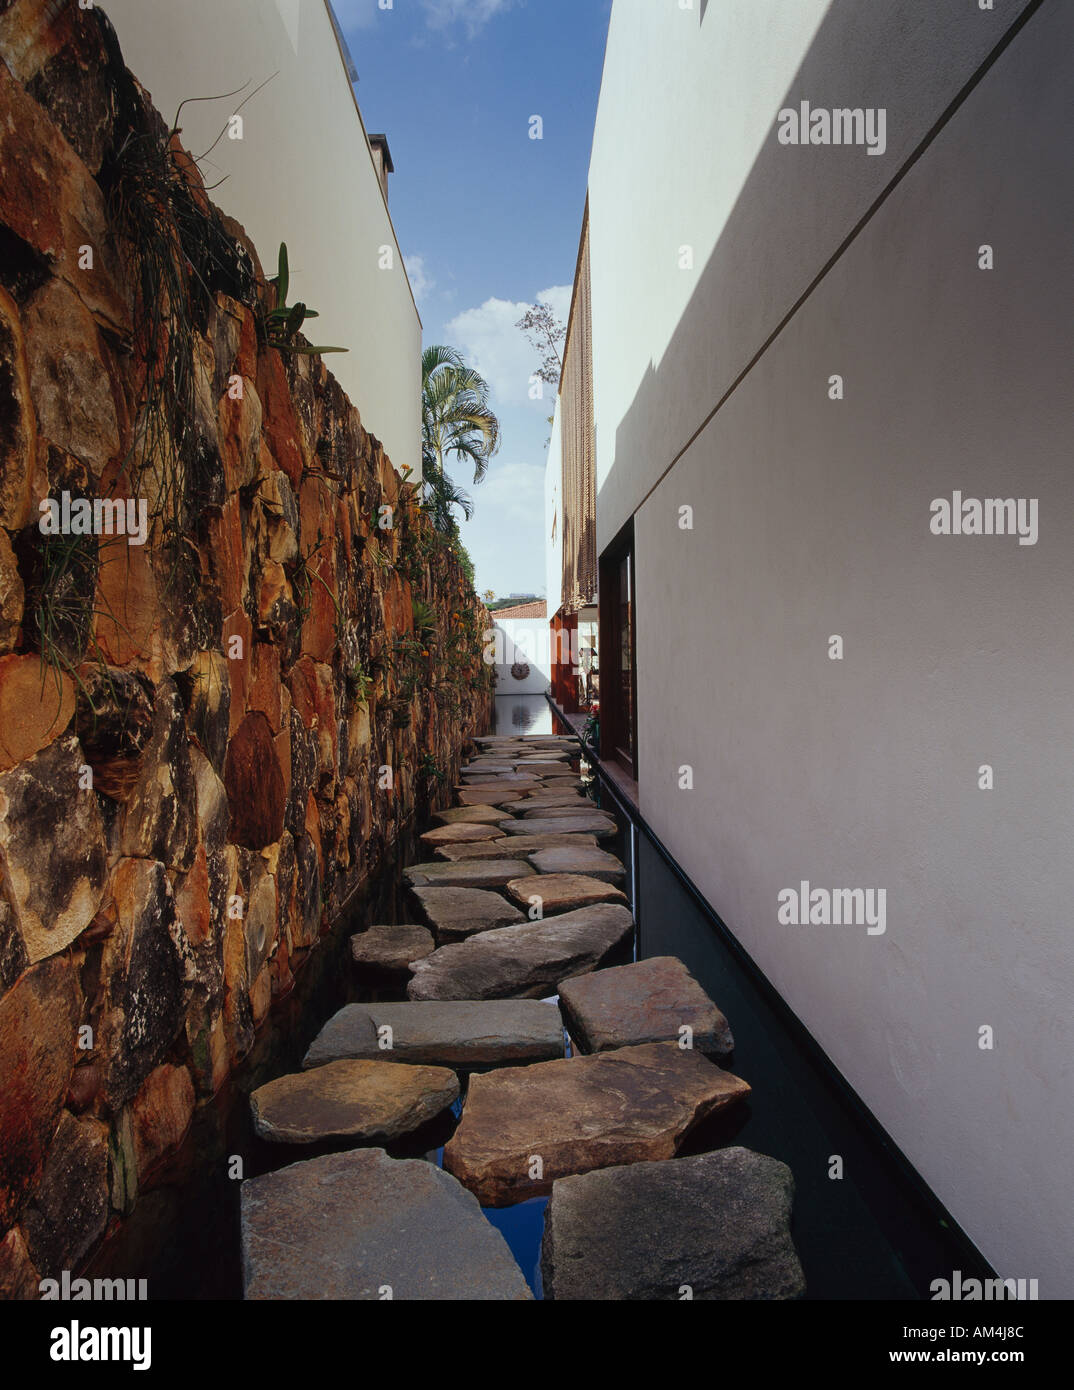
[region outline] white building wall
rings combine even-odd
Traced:
[[[530,694],[544,694],[551,685],[549,624],[546,618],[497,619],[493,613],[493,626],[502,636],[503,663],[497,663],[497,697]],[[529,674],[522,680],[517,680],[511,673],[511,666],[516,663],[530,666]]]
[[[304,301],[321,316],[306,326],[311,342],[349,348],[325,360],[361,414],[364,426],[380,439],[397,470],[409,465],[420,476],[420,380],[421,326],[373,159],[324,0],[180,0],[176,3],[151,3],[147,0],[103,0],[102,6],[116,28],[128,66],[150,92],[164,119],[171,122],[184,99],[225,94],[248,85],[237,97],[185,105],[179,117],[183,143],[195,157],[208,150],[240,102],[267,78],[268,84],[242,108],[243,140],[221,139],[200,164],[208,186],[227,179],[209,195],[241,223],[256,244],[267,276],[274,276],[279,243],[288,243],[292,303]],[[383,247],[390,248],[393,269],[379,268]]]
[[[713,0],[687,36],[675,8],[616,0],[590,183],[601,548],[632,513],[636,519],[640,797],[648,821],[999,1273],[1039,1278],[1042,1298],[1074,1296],[1067,1175],[1074,1139],[1070,1094],[1074,981],[1067,885],[1074,830],[1074,649],[1069,636],[1074,574],[1074,478],[1070,466],[1070,288],[1074,283],[1074,176],[1068,152],[1074,96],[1062,56],[1074,51],[1074,5],[1047,0],[767,347],[765,342],[1023,6],[1009,3],[990,13],[958,3],[859,5]],[[888,153],[778,147],[773,132],[785,89],[816,104],[888,105]],[[933,536],[929,504],[959,489],[967,496],[1038,498],[1040,538]],[[816,886],[886,889],[888,928],[780,925],[777,895],[806,879]],[[703,249],[688,289],[673,268],[676,247],[691,240]],[[978,247],[995,245],[996,270],[978,269]],[[845,376],[845,400],[829,400],[829,376]],[[780,67],[772,48],[794,41],[794,59]],[[995,768],[995,790],[978,790],[983,764]],[[693,767],[694,790],[678,790],[681,765]],[[844,660],[828,659],[832,634],[845,640]],[[693,531],[679,529],[683,504],[694,508]],[[979,1048],[981,1027],[994,1028],[994,1049]],[[636,169],[655,182],[639,199]],[[677,671],[670,707],[666,671]]]
[[[606,546],[841,244],[1029,0],[998,0],[994,11],[981,11],[972,0],[702,0],[686,11],[670,0],[614,0],[589,179],[591,256],[597,449],[598,553]],[[804,99],[819,107],[884,107],[888,112],[886,154],[873,158],[859,148],[782,147],[774,137],[777,111]],[[693,269],[680,269],[681,250],[691,248]]]
[[[549,443],[545,477],[545,543],[547,611],[550,618],[555,616],[562,602],[563,555],[562,474],[561,398],[557,395],[551,438]]]

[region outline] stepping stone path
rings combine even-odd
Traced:
[[[510,849],[514,855],[525,854],[530,857],[533,851],[554,848],[596,849],[596,836],[591,834],[564,835],[519,836],[511,838]],[[456,862],[473,858],[492,858],[503,854],[503,848],[497,849],[497,845],[502,845],[503,841],[450,846],[438,846],[437,857]]]
[[[740,1148],[678,1159],[683,1140],[709,1115],[748,1096],[749,1085],[712,1061],[734,1045],[727,1020],[682,963],[671,956],[624,964],[633,928],[622,863],[605,848],[620,833],[616,821],[581,795],[576,737],[479,737],[476,754],[461,771],[452,809],[436,812],[420,843],[428,859],[403,871],[412,907],[429,926],[375,926],[351,939],[355,970],[400,999],[348,1005],[329,1019],[307,1052],[300,1073],[271,1082],[251,1097],[259,1132],[291,1143],[388,1141],[452,1105],[465,1078],[460,1120],[443,1151],[444,1170],[365,1147],[299,1163],[242,1185],[243,1270],[247,1298],[381,1298],[386,1284],[396,1299],[527,1299],[530,1292],[503,1239],[480,1210],[549,1195],[541,1269],[547,1298],[678,1299],[683,1284],[704,1299],[797,1298],[804,1287],[788,1228],[793,1181],[782,1163]],[[565,1019],[576,1055],[566,1056]]]
[[[604,970],[592,976],[565,981],[560,992],[560,1005],[570,1036],[583,1052],[594,1053],[646,1042],[679,1041],[688,1027],[688,1044],[706,1054],[728,1055],[735,1046],[727,1020],[682,963],[676,957],[657,957]]]
[[[510,839],[537,834],[578,833],[594,834],[599,838],[610,838],[618,833],[618,827],[611,817],[598,812],[566,813],[558,814],[553,811],[541,817],[504,820],[499,823],[509,838],[504,849],[510,849]]]
[[[407,971],[410,963],[431,954],[436,944],[431,933],[422,927],[407,925],[376,925],[351,938],[352,958],[362,974]]]
[[[563,913],[604,902],[626,905],[628,900],[623,892],[604,881],[578,873],[541,874],[538,884],[530,877],[511,881],[505,886],[508,897],[521,906],[532,906],[534,898],[539,898],[543,915]]]
[[[474,824],[496,824],[503,819],[502,809],[491,806],[478,806],[458,807],[433,813],[433,819],[441,824],[453,824],[459,822]]]
[[[397,1002],[348,1005],[333,1016],[319,1033],[304,1057],[303,1066],[307,1070],[342,1059],[376,1059],[386,1062],[438,1065],[461,1069],[542,1061],[564,1057],[564,1040],[561,1017],[555,1003],[526,1000],[495,1001]]]
[[[592,848],[564,844],[545,848],[529,853],[529,862],[542,874],[581,874],[610,883],[619,883],[625,879],[625,872],[619,860],[611,854],[596,848],[595,841]],[[517,837],[515,843],[522,837]],[[584,837],[570,837],[580,839]]]
[[[459,822],[442,825],[420,835],[420,842],[427,847],[434,849],[442,844],[448,844],[495,840],[503,838],[503,833],[496,824]]]
[[[736,1147],[668,1162],[646,1162],[557,1179],[546,1211],[541,1263],[544,1298],[559,1300],[680,1300],[687,1285],[694,1300],[784,1300],[800,1298],[806,1285],[789,1230],[793,1188],[792,1173],[783,1163],[743,1148]]]
[[[586,812],[587,804],[576,792],[543,794],[522,800],[506,801],[501,804],[496,823],[503,820],[503,812],[516,816],[538,811],[566,809],[578,814]]]
[[[410,887],[450,887],[491,888],[502,887],[512,880],[535,872],[530,864],[524,860],[508,858],[505,850],[498,859],[469,862],[432,862],[414,866],[404,871],[404,878]]]
[[[340,1060],[310,1071],[284,1076],[254,1091],[250,1098],[255,1131],[267,1141],[295,1144],[306,1144],[338,1139],[386,1142],[414,1130],[439,1115],[459,1097],[459,1082],[454,1072],[442,1067],[394,1065],[382,1060]]]
[[[485,889],[450,888],[415,888],[413,892],[426,919],[435,931],[437,940],[442,943],[458,941],[477,933],[525,921],[524,913],[504,899],[500,894]],[[512,882],[527,882],[525,879]]]
[[[382,1300],[387,1296],[397,1300],[527,1300],[533,1297],[502,1235],[485,1219],[476,1200],[447,1173],[422,1160],[393,1160],[381,1149],[366,1149],[304,1161],[243,1183],[241,1191],[241,1230],[244,1295],[247,1300]]]
[[[610,904],[600,904],[537,922],[499,928],[474,935],[457,944],[446,945],[412,966],[412,977],[407,990],[410,1000],[451,1000],[507,998],[542,998],[555,992],[561,981],[597,968],[614,949],[628,938],[634,923],[628,908]]]
[[[460,1124],[444,1149],[444,1165],[487,1206],[500,1207],[550,1192],[554,1179],[607,1166],[673,1157],[686,1135],[707,1115],[748,1095],[750,1086],[693,1051],[683,1050],[674,1044],[658,1043],[472,1077]],[[541,1160],[536,1177],[534,1158]]]

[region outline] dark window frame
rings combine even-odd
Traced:
[[[637,735],[637,576],[633,518],[602,554],[599,561],[599,650],[602,654],[602,675],[600,697],[600,741],[602,761],[612,762],[623,768],[634,781],[637,777],[638,748]],[[628,562],[630,594],[629,616],[630,664],[630,709],[625,710],[621,680],[620,656],[623,635],[622,604],[622,570],[624,561]]]

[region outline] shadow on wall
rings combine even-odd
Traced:
[[[642,483],[653,459],[663,460],[661,478],[754,366],[864,225],[918,159],[944,122],[940,112],[923,116],[908,101],[896,106],[890,98],[907,90],[896,72],[890,87],[886,156],[871,159],[862,148],[784,147],[775,138],[779,111],[807,100],[815,107],[874,107],[879,86],[877,60],[915,75],[911,94],[919,96],[918,107],[929,113],[928,98],[946,83],[959,17],[939,3],[909,27],[898,5],[870,10],[871,30],[863,33],[860,0],[834,0],[782,100],[771,114],[771,127],[658,366],[651,361],[617,430],[614,465],[597,487],[597,547],[599,556],[659,482],[659,477]],[[1019,0],[1004,30],[982,31],[984,54],[960,52],[968,88],[984,75],[981,58],[1009,41],[1044,0]],[[705,413],[695,418],[684,405],[707,401]],[[712,352],[714,329],[730,352]],[[832,65],[833,53],[852,55],[846,65]],[[709,0],[702,0],[699,26],[704,21]],[[833,167],[832,156],[849,162]]]

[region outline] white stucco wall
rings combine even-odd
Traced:
[[[1067,889],[1074,825],[1074,645],[1069,634],[1074,552],[1070,350],[1074,176],[1068,152],[1074,100],[1063,55],[1074,51],[1074,5],[1046,1],[673,466],[673,461],[896,169],[918,134],[931,126],[1020,6],[877,4],[850,35],[835,3],[805,62],[813,103],[889,105],[889,154],[771,147],[745,175],[784,98],[763,54],[827,7],[713,0],[689,41],[641,0],[616,0],[590,192],[601,545],[635,513],[641,808],[659,835],[1000,1274],[1039,1278],[1041,1298],[1074,1297],[1069,1179],[1074,976]],[[1038,498],[1040,539],[932,535],[929,504],[959,489],[968,497]],[[780,925],[777,895],[805,879],[817,886],[886,889],[888,928]],[[712,269],[662,313],[676,280],[661,249],[688,240],[719,247]],[[978,269],[978,246],[995,245],[996,270]],[[624,161],[656,182],[642,199]],[[845,400],[828,399],[830,374],[845,375]],[[830,635],[844,637],[845,659],[829,660]],[[995,790],[978,789],[983,764],[994,767]],[[679,529],[681,505],[694,507],[694,530]],[[678,789],[681,765],[693,767],[694,790]],[[980,1050],[981,1027],[994,1028],[995,1048]]]
[[[503,636],[503,662],[497,664],[498,683],[496,689],[497,696],[544,694],[551,685],[549,626],[547,618],[497,619],[493,613],[493,625]],[[528,665],[530,669],[528,676],[520,681],[513,678],[510,667],[517,662]]]
[[[557,613],[562,602],[563,552],[561,408],[561,398],[557,395],[551,438],[549,443],[545,476],[545,551],[547,611],[551,618]]]
[[[288,243],[292,303],[304,301],[321,316],[306,327],[312,342],[349,348],[324,359],[360,412],[364,426],[381,440],[396,469],[408,465],[420,476],[420,376],[421,326],[374,164],[324,0],[180,0],[173,4],[133,0],[103,0],[102,6],[116,27],[127,63],[169,123],[185,98],[220,95],[250,84],[236,98],[185,105],[180,116],[183,144],[196,156],[209,149],[241,100],[267,78],[269,83],[242,108],[243,140],[222,139],[200,165],[208,185],[227,179],[210,194],[220,207],[241,222],[257,245],[267,276],[274,275],[280,241]],[[394,269],[379,268],[380,247],[391,247]]]
[[[589,187],[595,364],[599,554],[826,263],[1029,0],[997,0],[995,11],[981,11],[972,0],[713,0],[684,11],[673,0],[615,0],[594,138]],[[774,139],[777,112],[804,99],[825,107],[883,107],[888,111],[886,154],[875,158],[859,148],[784,147]],[[692,247],[693,270],[679,269],[680,249]]]

